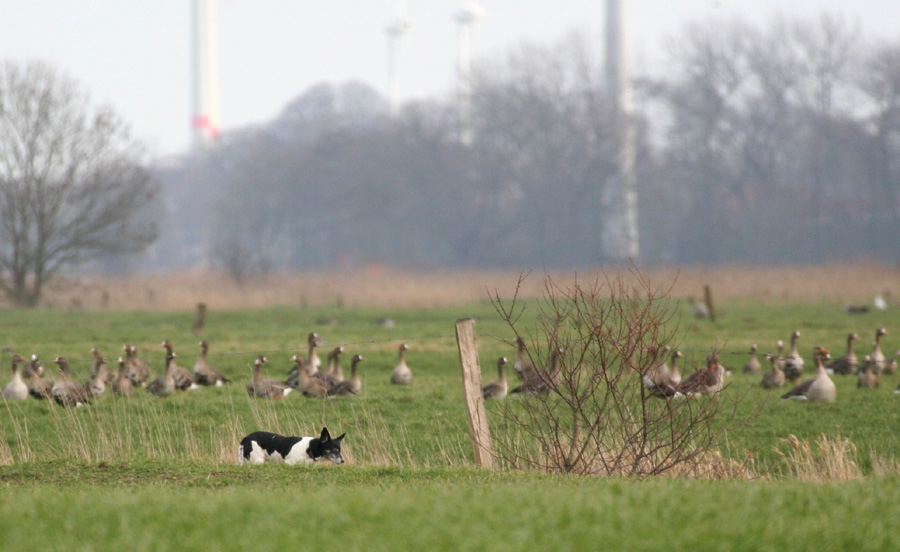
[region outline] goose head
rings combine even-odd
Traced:
[[[60,373],[69,374],[70,368],[69,361],[64,357],[56,357],[53,362],[58,365],[58,370]]]
[[[755,344],[751,344],[750,349],[750,354],[756,354],[757,352],[758,347],[757,344],[753,343]]]

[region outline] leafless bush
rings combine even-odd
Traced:
[[[528,351],[564,350],[554,370],[536,358],[532,359],[547,392],[509,397],[493,425],[498,459],[512,467],[581,474],[644,476],[671,473],[693,473],[707,469],[725,429],[735,421],[735,409],[740,398],[727,399],[721,395],[688,399],[681,397],[663,399],[652,396],[641,380],[654,365],[655,351],[664,344],[673,343],[678,324],[672,324],[675,308],[667,299],[668,290],[657,291],[634,267],[627,275],[599,277],[586,286],[577,282],[563,287],[545,275],[543,300],[537,301],[537,326],[529,333],[518,322],[523,306],[515,301],[524,275],[511,302],[493,296],[494,307],[515,333],[531,344]]]

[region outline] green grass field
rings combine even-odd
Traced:
[[[302,549],[333,548],[352,550],[669,549],[765,550],[786,549],[897,549],[897,538],[887,529],[900,489],[896,466],[900,461],[898,376],[885,376],[879,390],[857,390],[855,377],[837,377],[838,403],[827,406],[784,401],[758,387],[758,377],[739,373],[751,342],[766,352],[797,327],[803,331],[802,353],[819,343],[842,355],[847,332],[858,331],[863,354],[877,327],[886,326],[885,353],[900,348],[900,323],[890,311],[850,317],[834,304],[760,306],[752,302],[732,302],[718,323],[694,320],[687,309],[672,325],[691,368],[697,366],[711,348],[721,349],[723,361],[733,370],[723,401],[742,397],[737,416],[747,422],[729,432],[719,446],[723,455],[749,464],[756,481],[716,481],[569,477],[528,472],[474,470],[454,335],[456,318],[475,316],[485,380],[493,380],[497,356],[513,356],[512,334],[489,304],[437,310],[312,309],[283,308],[236,312],[211,312],[201,337],[211,342],[209,361],[236,383],[159,400],[140,390],[131,400],[107,395],[88,408],[65,410],[44,402],[0,403],[0,535],[4,550],[117,550],[231,550],[293,545]],[[192,368],[199,338],[191,332],[193,313],[16,311],[0,311],[0,346],[25,355],[38,354],[50,370],[53,356],[70,357],[77,381],[87,379],[91,346],[114,358],[124,343],[135,343],[159,375],[163,362],[162,339],[174,342],[181,366]],[[293,395],[282,401],[250,400],[244,389],[256,354],[269,356],[268,377],[285,377],[292,353],[302,352],[306,333],[318,330],[329,347],[346,345],[345,371],[352,353],[364,353],[362,395],[353,399],[320,401]],[[344,467],[236,466],[237,440],[256,429],[311,435],[323,427],[346,433]],[[847,482],[811,483],[797,479],[793,465],[775,451],[788,452],[788,435],[812,442],[821,435],[852,441],[861,477]],[[407,358],[416,376],[410,388],[391,386],[388,379],[402,341],[412,346]],[[526,308],[519,329],[533,331],[535,309]],[[374,322],[389,316],[397,325],[387,329]],[[487,404],[489,418],[501,405]]]

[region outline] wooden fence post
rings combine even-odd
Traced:
[[[711,288],[709,284],[704,284],[704,299],[709,312],[709,317],[712,322],[716,322],[716,312],[713,304],[712,297]]]
[[[462,375],[464,394],[467,410],[471,437],[476,465],[481,468],[493,469],[494,463],[492,446],[482,390],[481,371],[477,351],[477,345],[473,318],[457,319],[456,326],[456,332]]]

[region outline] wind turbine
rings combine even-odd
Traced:
[[[603,239],[605,252],[609,257],[617,259],[635,259],[639,254],[639,240],[637,214],[636,158],[633,98],[633,94],[627,48],[627,35],[626,0],[606,0],[606,85],[610,100],[615,108],[618,139],[617,170],[610,191],[613,201],[618,204],[612,209],[616,216],[607,217],[608,222],[605,226]]]
[[[406,2],[397,2],[396,17],[385,29],[388,41],[387,86],[391,114],[395,115],[399,105],[399,84],[397,70],[399,59],[403,50],[404,36],[409,32],[413,25],[412,21],[406,17]]]
[[[199,149],[211,146],[218,139],[221,129],[219,111],[218,86],[218,65],[216,7],[216,0],[192,0],[192,112],[191,127],[195,148]]]
[[[477,2],[470,2],[463,7],[461,11],[456,14],[455,19],[458,25],[458,62],[457,66],[458,82],[458,94],[460,125],[460,141],[466,145],[470,145],[472,141],[471,107],[472,99],[471,64],[473,35],[475,24],[485,17],[486,12],[483,6]]]

